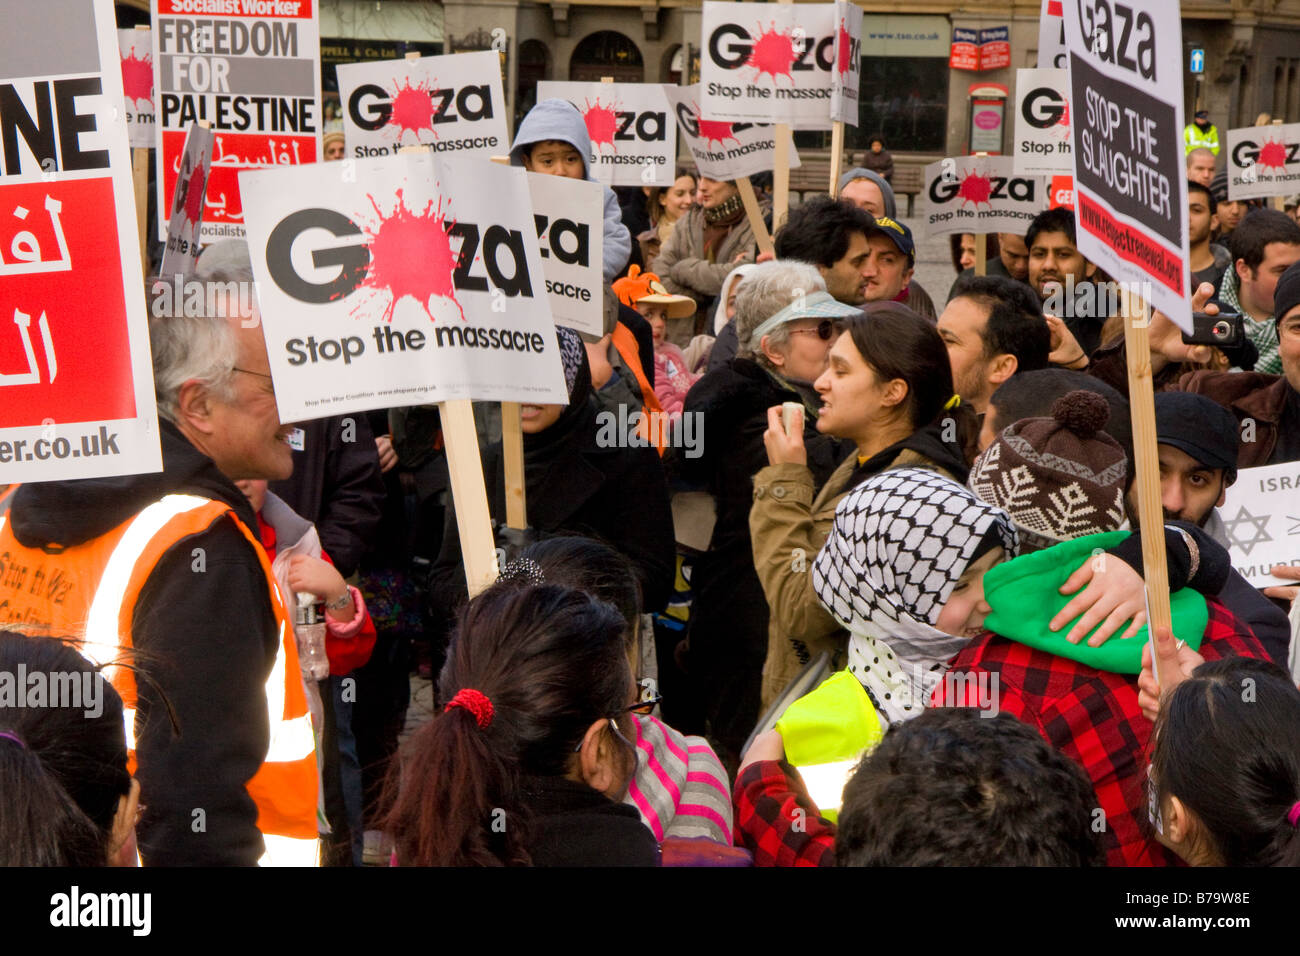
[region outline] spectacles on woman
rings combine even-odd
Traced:
[[[790,334],[808,333],[817,335],[819,339],[826,341],[830,340],[834,331],[834,323],[829,319],[824,319],[814,329],[790,329]]]

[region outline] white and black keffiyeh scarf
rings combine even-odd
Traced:
[[[951,658],[967,644],[967,638],[940,633],[933,625],[957,583],[987,536],[992,536],[1012,558],[1018,551],[1017,533],[1007,512],[978,500],[967,488],[931,470],[907,468],[886,471],[867,480],[839,501],[831,533],[813,565],[813,588],[832,615],[850,632],[849,668],[872,695],[882,719],[892,723],[919,714]]]

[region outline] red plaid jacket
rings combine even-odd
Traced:
[[[1135,676],[1103,671],[985,632],[953,659],[952,672],[998,675],[997,706],[1038,730],[1044,739],[1082,766],[1092,781],[1105,818],[1104,844],[1109,865],[1168,865],[1175,862],[1173,855],[1147,836],[1147,748],[1153,725],[1140,712]],[[1236,655],[1266,659],[1266,653],[1249,628],[1214,598],[1208,598],[1209,620],[1200,652],[1208,661]],[[932,701],[934,705],[975,706],[976,681],[941,681]]]
[[[819,810],[807,793],[798,772],[785,761],[759,761],[745,768],[736,780],[733,796],[736,843],[752,853],[755,866],[834,866],[835,825],[820,817]]]

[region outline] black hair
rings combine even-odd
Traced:
[[[891,728],[876,749],[865,757],[844,789],[835,844],[837,866],[1095,866],[1103,862],[1100,838],[1092,827],[1097,800],[1089,779],[1079,766],[1047,744],[1036,732],[1007,713],[990,716],[975,708],[934,708]]]
[[[972,408],[965,402],[950,410],[946,407],[955,394],[950,361],[946,347],[934,324],[900,303],[877,301],[864,303],[861,314],[844,318],[839,327],[849,335],[855,348],[880,380],[902,379],[909,387],[903,407],[913,431],[926,427],[944,416],[950,416],[957,425],[956,443],[968,466],[977,452],[979,420]]]
[[[1241,259],[1252,272],[1258,269],[1265,256],[1267,246],[1275,242],[1300,246],[1300,225],[1291,217],[1280,211],[1267,208],[1250,210],[1228,237],[1228,242],[1234,262]]]
[[[1070,244],[1077,247],[1076,222],[1074,212],[1063,207],[1057,207],[1040,212],[1032,221],[1025,235],[1026,248],[1032,249],[1034,243],[1039,234],[1046,232],[1062,232],[1068,237]]]
[[[625,652],[623,617],[610,605],[578,590],[550,584],[531,586],[508,582],[489,587],[465,606],[438,682],[438,700],[443,706],[463,690],[476,690],[488,698],[494,710],[489,725],[481,728],[475,714],[460,706],[439,714],[415,735],[402,759],[391,764],[383,802],[390,807],[383,827],[393,836],[399,861],[404,865],[528,865],[532,814],[522,792],[523,777],[564,777],[591,723],[625,713],[632,679]]]
[[[778,259],[793,259],[828,268],[847,254],[852,233],[859,232],[865,236],[874,231],[874,217],[849,202],[832,199],[828,196],[813,196],[791,212],[787,221],[774,238],[774,251]]]
[[[545,583],[566,586],[586,593],[613,606],[625,620],[629,641],[636,632],[642,610],[642,594],[634,566],[625,555],[602,541],[578,535],[559,535],[530,544],[519,553],[518,562],[535,561]]]
[[[963,270],[960,262],[962,240],[963,236],[972,234],[950,234],[950,251],[954,269],[959,275]],[[1000,243],[997,233],[986,233],[986,260],[992,260],[1000,255]],[[973,237],[978,241],[978,234]]]
[[[1218,204],[1210,188],[1198,182],[1189,181],[1187,185],[1189,194],[1192,192],[1199,192],[1204,194],[1208,205],[1209,210],[1212,215],[1216,213]]]
[[[867,142],[868,150],[873,142],[880,141],[882,148],[882,152],[888,149],[886,138],[879,132],[875,132],[868,137]]]
[[[995,416],[992,427],[998,435],[1007,427],[1025,418],[1051,417],[1052,404],[1067,393],[1081,389],[1101,395],[1109,404],[1110,416],[1102,430],[1116,440],[1124,450],[1130,464],[1134,457],[1129,402],[1119,391],[1101,380],[1084,372],[1057,368],[1048,368],[1015,374],[992,393],[988,414]],[[1130,482],[1134,469],[1129,467]]]
[[[1003,276],[972,276],[959,277],[949,300],[965,296],[990,312],[983,335],[983,354],[986,359],[1005,353],[1017,357],[1017,373],[1048,368],[1051,345],[1051,336],[1037,294],[1025,284]]]
[[[19,739],[0,738],[0,866],[104,866],[119,800],[131,791],[122,700],[98,667],[61,640],[0,630],[0,674],[16,682],[20,664],[28,675],[43,674],[49,683],[76,680],[85,688],[87,677],[97,685],[99,715],[91,716],[87,707],[76,707],[47,695],[48,706],[0,706],[0,730]]]
[[[1287,674],[1268,661],[1239,657],[1230,657],[1200,665],[1190,678],[1180,683],[1163,703],[1152,737],[1151,769],[1159,797],[1176,796],[1199,820],[1219,860],[1226,866],[1300,866],[1300,829],[1287,818],[1300,799],[1300,693]]]

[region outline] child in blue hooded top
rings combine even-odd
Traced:
[[[561,99],[547,99],[536,104],[521,122],[510,155],[511,164],[535,172],[591,181],[596,181],[588,166],[588,158],[591,154],[590,139],[582,113],[570,103]],[[627,265],[631,251],[631,236],[622,221],[619,203],[612,189],[604,186],[603,275],[607,285],[621,275]]]

